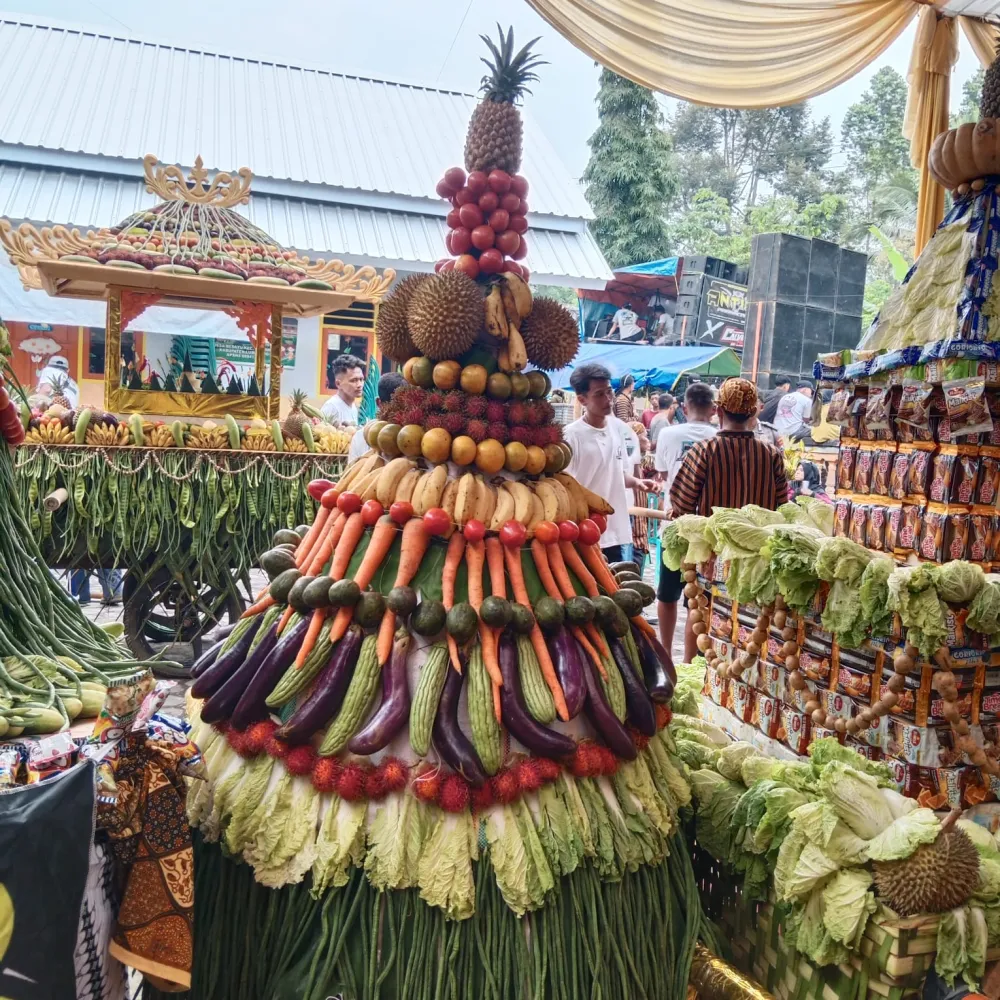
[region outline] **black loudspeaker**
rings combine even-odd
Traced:
[[[696,294],[682,294],[677,297],[676,315],[698,315],[701,307],[702,299],[701,291]]]
[[[679,295],[701,295],[705,280],[705,274],[696,272],[694,273],[682,273],[677,283]]]
[[[726,267],[735,268],[736,265],[718,258],[702,255],[683,256],[681,268],[683,274],[701,273],[710,276],[727,278]]]

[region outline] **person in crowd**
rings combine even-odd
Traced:
[[[379,380],[377,392],[377,409],[381,411],[397,388],[406,383],[400,372],[391,372],[382,375]],[[369,446],[364,436],[365,425],[361,425],[355,433],[350,443],[348,458],[348,465],[369,451]]]
[[[336,393],[322,406],[321,413],[324,419],[331,423],[346,424],[358,424],[358,404],[364,388],[364,361],[350,354],[342,354],[334,360],[332,368]]]
[[[626,341],[638,340],[642,338],[643,332],[638,323],[638,317],[631,302],[627,302],[625,306],[617,310],[614,315],[613,320],[608,332],[608,337],[613,338],[617,330],[620,341]]]
[[[783,447],[783,442],[781,437],[773,423],[767,422],[762,419],[762,413],[764,406],[764,402],[758,399],[758,414],[751,422],[754,433],[758,440],[760,440],[781,450]]]
[[[651,446],[647,431],[640,421],[631,424],[631,429],[637,438],[639,449],[638,460],[633,469],[633,474],[638,481],[653,480],[655,493],[655,475],[653,467]],[[644,516],[631,516],[633,557],[642,575],[649,553],[649,519]],[[638,508],[647,508],[651,492],[634,485],[632,505]]]
[[[649,396],[647,405],[643,411],[640,418],[644,428],[648,431],[652,421],[658,415],[659,409],[659,393],[653,391]]]
[[[606,500],[615,510],[608,518],[607,527],[600,540],[601,547],[610,562],[628,559],[632,543],[627,490],[637,486],[645,490],[654,489],[652,481],[637,479],[628,463],[625,435],[621,424],[612,413],[614,396],[609,369],[597,363],[587,363],[575,368],[569,381],[583,410],[583,416],[564,427],[564,439],[572,449],[573,457],[566,471],[582,484]]]
[[[678,408],[677,400],[670,393],[661,393],[659,403],[659,412],[650,425],[649,433],[651,444],[654,448],[660,434],[664,428],[670,426],[675,422],[675,418]]]
[[[631,374],[627,374],[622,377],[619,388],[614,401],[614,415],[620,420],[627,424],[634,422],[636,418],[634,400],[634,378]]]
[[[779,401],[773,423],[784,441],[790,443],[798,437],[805,436],[811,415],[813,390],[812,384],[807,380],[803,380],[798,383],[794,392],[785,393]]]
[[[745,378],[731,378],[720,387],[717,401],[721,428],[717,434],[695,444],[682,459],[669,491],[671,517],[689,514],[711,515],[713,507],[741,507],[752,503],[773,510],[788,500],[788,489],[782,454],[775,448],[757,439],[747,425],[757,413],[757,388]],[[689,662],[697,652],[696,639],[689,622],[685,631],[685,662]]]
[[[655,449],[654,467],[661,480],[664,496],[669,497],[671,486],[684,457],[696,443],[715,437],[717,430],[712,421],[716,409],[715,400],[711,387],[701,382],[693,382],[687,387],[683,407],[687,422],[664,427],[657,437]],[[660,637],[665,649],[671,650],[677,623],[678,603],[683,589],[682,572],[670,570],[661,563],[658,569],[657,610]]]
[[[832,397],[832,389],[824,389],[822,393],[819,422],[809,427],[807,436],[804,440],[807,446],[826,447],[835,446],[839,440],[840,434],[840,429],[839,425],[829,423],[827,419]]]
[[[66,384],[61,394],[68,400],[70,409],[76,409],[79,404],[79,388],[77,382],[70,377],[69,363],[66,357],[61,355],[55,355],[48,360],[44,368],[39,372],[36,393],[50,400],[55,394],[53,383],[61,378]]]
[[[764,401],[761,413],[760,412],[759,419],[767,423],[773,424],[775,419],[777,408],[781,398],[791,390],[791,383],[790,379],[784,378],[776,384],[774,388],[768,392]]]
[[[798,466],[789,485],[789,499],[793,500],[799,496],[815,497],[826,502],[831,502],[826,490],[819,467],[815,463],[808,461],[802,461]]]

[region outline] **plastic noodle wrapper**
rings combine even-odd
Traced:
[[[890,402],[892,397],[892,393],[890,387],[886,385],[872,386],[869,389],[864,419],[865,425],[868,431],[873,433],[881,431],[891,430]]]
[[[823,353],[818,355],[814,367],[814,375],[821,380],[839,381],[844,375],[844,368],[848,361],[849,351]]]
[[[888,494],[892,499],[902,500],[906,497],[907,472],[911,454],[907,451],[899,451],[893,456],[892,467],[889,477],[888,488]]]
[[[938,453],[934,455],[931,468],[931,479],[928,491],[928,497],[930,501],[940,503],[948,503],[950,498],[953,475],[957,457],[957,447],[952,445],[943,445]]]
[[[916,550],[921,533],[925,510],[925,506],[921,504],[907,504],[903,503],[902,514],[899,532],[898,545],[898,551],[902,554]]]
[[[852,508],[847,537],[859,545],[864,546],[866,541],[867,521],[872,505],[866,502],[855,502]]]
[[[847,421],[849,417],[853,392],[847,387],[836,390],[832,395],[826,418],[826,422],[836,426],[843,426]]]
[[[924,515],[916,551],[921,558],[939,563],[944,560],[946,527],[948,515],[948,509],[946,505],[940,504],[928,504]]]
[[[852,490],[857,453],[857,444],[841,442],[837,464],[837,490]]]
[[[994,556],[994,518],[995,512],[993,508],[979,505],[973,507],[969,517],[969,541],[967,549],[967,558],[974,562],[983,563],[993,562]]]
[[[134,721],[133,729],[141,729],[156,714],[166,701],[170,691],[176,687],[176,681],[159,680],[144,698]]]
[[[865,399],[855,398],[851,405],[847,419],[843,426],[842,436],[848,438],[858,438],[860,433],[862,416],[866,403]]]
[[[156,685],[151,672],[137,679],[115,684],[108,688],[104,706],[95,721],[90,741],[99,743],[117,740],[121,738],[132,729],[145,698]]]
[[[984,446],[980,449],[979,470],[979,479],[975,490],[974,503],[990,505],[995,504],[1000,486],[1000,448],[994,448],[990,446]]]
[[[951,430],[951,424],[950,419],[946,416],[942,416],[936,420],[936,432],[934,436],[939,443],[946,444],[956,443]]]
[[[885,525],[883,537],[883,550],[888,553],[892,553],[897,549],[899,542],[899,537],[902,521],[902,502],[897,500],[890,500],[885,506]]]
[[[895,453],[895,446],[879,446],[874,452],[870,488],[871,495],[888,496],[890,479]]]
[[[883,551],[885,544],[885,536],[887,508],[881,504],[873,502],[870,506],[867,517],[865,533],[865,546],[875,551]]]
[[[944,552],[945,560],[961,560],[966,559],[970,538],[970,513],[965,509],[951,507],[947,513]]]
[[[976,488],[980,471],[980,465],[977,446],[959,445],[953,476],[949,502],[969,504],[974,502],[976,498]]]
[[[22,751],[18,746],[10,744],[0,745],[0,792],[17,784],[22,761]]]
[[[836,498],[834,509],[834,535],[837,537],[846,537],[851,519],[852,503],[852,498],[848,496],[840,496]]]
[[[985,378],[978,376],[943,383],[942,388],[953,437],[966,437],[992,432],[993,422],[985,396]]]
[[[120,748],[118,743],[98,743],[88,742],[81,745],[80,750],[81,758],[92,760],[95,765],[95,777],[97,800],[100,805],[110,806],[116,804],[118,793],[118,789],[115,777],[115,768],[120,756]]]
[[[68,731],[64,731],[32,739],[25,744],[26,783],[31,784],[40,782],[72,767],[77,758],[77,745]]]
[[[907,497],[918,500],[926,499],[932,463],[932,451],[915,445],[906,446],[910,449],[910,457],[907,472]]]
[[[981,440],[985,445],[1000,447],[1000,421],[997,420],[1000,415],[1000,391],[993,389],[987,389],[985,394],[988,408],[993,420],[993,426],[989,433],[984,434]]]
[[[875,453],[874,444],[862,442],[858,448],[855,466],[853,485],[853,489],[856,494],[865,495],[871,493],[871,479]]]
[[[933,391],[933,386],[921,381],[907,379],[903,381],[902,392],[896,417],[897,422],[911,426],[916,429],[930,431],[931,398]]]

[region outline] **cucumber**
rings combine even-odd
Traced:
[[[309,582],[303,591],[302,600],[306,607],[312,609],[322,609],[330,606],[330,588],[328,575],[309,578]]]
[[[581,625],[586,624],[593,620],[596,610],[593,603],[589,598],[581,596],[569,598],[565,603],[565,612],[567,621],[574,625]]]
[[[410,712],[409,736],[411,747],[418,756],[425,757],[429,751],[433,726],[444,685],[449,662],[447,647],[439,642],[431,648],[422,667]]]
[[[385,613],[385,600],[380,593],[373,591],[363,592],[355,607],[354,620],[365,629],[372,629],[378,626]]]
[[[630,584],[630,589],[634,590],[639,594],[644,606],[652,604],[656,598],[656,592],[654,588],[647,583],[641,581],[636,583]]]
[[[410,628],[414,633],[427,637],[439,634],[445,626],[447,614],[443,604],[439,601],[424,599],[412,614],[409,622]]]
[[[284,440],[279,419],[273,419],[270,426],[271,435],[275,445],[276,452],[284,452]]]
[[[480,609],[480,616],[487,625],[496,628],[504,628],[511,622],[513,615],[511,604],[503,598],[496,596],[489,596],[483,600]]]
[[[361,592],[356,582],[352,580],[345,579],[334,582],[329,587],[328,594],[331,605],[339,607],[356,605],[361,597]]]
[[[616,637],[623,637],[629,630],[628,618],[620,606],[611,598],[603,595],[593,600],[596,611],[596,618],[601,627]]]
[[[181,448],[185,447],[186,441],[185,428],[181,421],[176,420],[171,423],[170,427],[176,447]]]
[[[145,445],[145,441],[142,416],[139,414],[131,414],[128,419],[128,425],[132,444],[137,447],[141,447]]]
[[[535,720],[547,726],[556,719],[556,711],[551,692],[542,675],[535,651],[528,636],[522,633],[517,639],[519,673],[525,704],[528,711]]]
[[[91,422],[93,411],[89,408],[84,408],[79,412],[74,430],[74,443],[77,445],[82,445],[86,443],[86,434]]]
[[[610,565],[610,568],[613,573],[624,572],[634,572],[637,576],[640,575],[640,567],[635,563],[631,561],[619,561]]]
[[[622,610],[629,618],[634,617],[642,612],[643,604],[642,598],[637,591],[630,588],[621,588],[612,595],[612,599]]]
[[[293,664],[287,668],[281,679],[266,699],[266,705],[272,709],[282,707],[308,686],[322,670],[329,660],[332,645],[329,639],[329,629],[323,629],[315,646],[300,669]],[[295,615],[289,622],[287,628],[293,628],[299,619]]]
[[[535,618],[530,609],[524,605],[512,601],[511,606],[511,626],[514,632],[519,635],[526,635],[530,633],[535,624]]]
[[[312,425],[304,422],[301,427],[300,432],[303,440],[307,447],[308,452],[315,453],[317,449],[316,448],[315,438],[312,429]]]
[[[467,642],[475,635],[478,628],[478,616],[471,604],[464,602],[456,603],[447,613],[445,625],[449,634],[460,644]]]
[[[232,450],[241,450],[241,432],[238,424],[232,414],[226,414],[224,419],[229,438],[229,445]]]
[[[316,583],[317,581],[324,582],[323,578],[311,576],[300,575],[289,590],[287,598],[287,603],[297,611],[305,613],[311,610],[311,606],[305,601],[305,592],[308,587]]]
[[[282,573],[288,570],[297,568],[294,555],[285,549],[272,549],[265,552],[260,558],[259,563],[261,567],[268,575],[269,579],[273,580]]]
[[[549,597],[542,597],[534,606],[534,613],[538,623],[544,631],[555,631],[564,624],[566,615],[564,606],[561,602]]]
[[[471,650],[468,660],[468,710],[472,742],[485,771],[492,776],[498,771],[502,762],[502,747],[501,730],[494,713],[491,681],[484,665],[481,644],[476,643]]]
[[[400,618],[406,618],[414,612],[417,606],[417,594],[413,588],[406,586],[399,586],[392,589],[386,597],[386,607]]]
[[[287,528],[277,530],[273,537],[273,543],[275,546],[287,544],[297,547],[301,539],[295,531]]]

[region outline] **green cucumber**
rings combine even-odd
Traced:
[[[444,644],[439,643],[432,646],[422,667],[410,712],[409,736],[411,747],[418,756],[425,757],[429,751],[433,726],[444,685],[449,664],[448,650]]]

